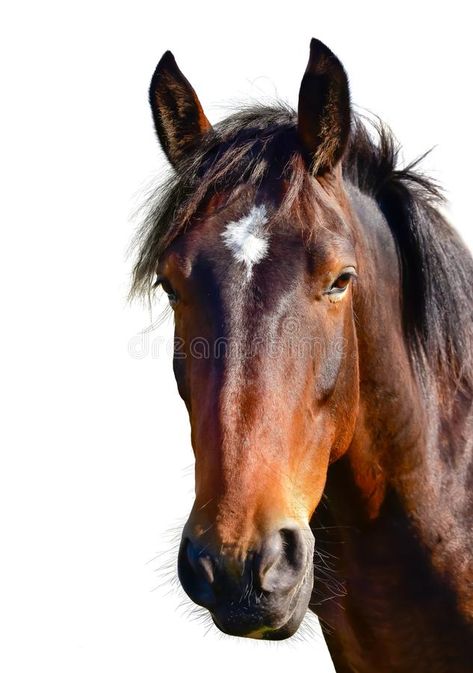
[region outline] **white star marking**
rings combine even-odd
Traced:
[[[267,221],[266,213],[266,209],[264,205],[253,206],[248,214],[237,221],[230,222],[226,225],[225,230],[221,235],[225,245],[232,253],[236,261],[243,263],[246,267],[247,279],[251,279],[253,266],[262,260],[267,254],[269,247],[269,237],[268,233],[264,231],[264,226]]]

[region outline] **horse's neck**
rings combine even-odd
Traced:
[[[409,368],[400,353],[396,362],[386,341],[383,372],[362,365],[360,414],[352,443],[344,457],[330,467],[323,501],[313,522],[316,545],[316,581],[312,604],[327,630],[327,641],[340,670],[358,670],[365,673],[384,670],[385,662],[390,662],[393,671],[415,670],[421,673],[434,670],[451,673],[470,671],[473,649],[465,644],[472,643],[473,607],[471,552],[471,515],[461,511],[468,499],[464,485],[443,455],[443,451],[453,452],[452,444],[444,445],[446,422],[435,409],[427,411]],[[418,661],[418,651],[411,647],[413,642],[427,653]],[[434,395],[430,405],[438,407]]]
[[[382,527],[383,520],[401,519],[406,533],[419,541],[434,572],[447,579],[458,594],[463,582],[463,612],[473,617],[473,591],[464,593],[465,582],[473,588],[473,568],[471,563],[472,515],[471,491],[473,470],[471,401],[458,393],[453,402],[440,399],[439,387],[434,380],[422,387],[413,369],[403,329],[400,306],[400,274],[395,244],[386,222],[374,203],[361,195],[352,193],[351,199],[362,225],[363,239],[360,243],[366,267],[360,270],[359,300],[355,308],[356,312],[360,374],[360,410],[352,443],[341,463],[329,471],[327,493],[335,510],[337,525],[355,527],[381,526],[381,535],[389,535],[389,526]]]

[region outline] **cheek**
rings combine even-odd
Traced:
[[[190,411],[190,362],[189,339],[185,329],[185,324],[182,318],[180,311],[175,311],[174,317],[175,323],[174,338],[173,361],[173,369],[178,389],[179,394]]]
[[[334,395],[337,387],[340,383],[339,379],[343,371],[346,359],[346,342],[342,335],[326,339],[319,355],[314,361],[314,365],[316,369],[316,376],[317,398],[320,402],[328,400]]]
[[[218,343],[203,319],[198,315],[191,314],[181,309],[175,312],[174,352],[173,369],[180,396],[184,401],[190,414],[192,408],[199,409],[211,399],[218,399],[217,393],[221,383],[223,358],[219,351]]]
[[[332,416],[336,421],[336,434],[330,458],[331,462],[339,458],[347,449],[352,439],[359,408],[359,373],[356,335],[354,333],[351,338],[347,338],[342,348],[340,369],[330,406]]]
[[[182,353],[180,349],[176,347],[176,341],[175,343],[173,365],[173,369],[178,389],[179,394],[189,409],[189,386],[187,385],[186,366],[186,362],[182,355]]]
[[[326,422],[326,434],[331,437],[331,461],[336,459],[347,449],[352,437],[358,409],[359,393],[358,351],[356,334],[352,312],[349,304],[343,307],[343,314],[339,310],[331,312],[319,321],[319,325],[323,323],[325,328],[323,337],[320,342],[320,349],[313,361],[313,365],[316,407],[320,410],[324,409],[328,412],[330,420]]]
[[[341,307],[336,310],[326,310],[326,306],[319,305],[310,327],[317,330],[312,338],[311,367],[313,372],[316,398],[319,403],[328,402],[336,393],[338,388],[342,385],[351,352],[356,349],[351,313],[347,311],[342,312]]]

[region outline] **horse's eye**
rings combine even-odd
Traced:
[[[339,276],[333,284],[331,289],[344,290],[348,285],[352,277],[352,273],[346,272]]]
[[[155,287],[161,286],[163,290],[167,295],[170,305],[173,307],[178,303],[178,297],[176,292],[171,285],[167,279],[159,275],[155,283]]]
[[[329,289],[326,293],[332,301],[336,301],[342,297],[348,286],[351,280],[356,277],[356,273],[354,268],[350,267],[351,268],[346,269],[338,276]]]

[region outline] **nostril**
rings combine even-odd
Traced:
[[[212,558],[201,549],[195,545],[188,539],[186,539],[185,544],[186,557],[189,564],[196,574],[202,577],[211,584],[214,582],[214,566]]]
[[[214,582],[214,565],[212,557],[208,554],[205,554],[205,550],[192,543],[191,539],[185,538],[181,544],[178,563],[178,573],[180,581],[184,589],[191,599],[203,606],[208,607],[214,602],[214,596],[212,586]]]
[[[196,562],[198,566],[198,569],[205,578],[209,583],[209,584],[213,584],[214,580],[214,565],[212,560],[210,556],[199,556]]]
[[[275,534],[270,539],[265,542],[262,553],[260,557],[255,557],[255,561],[257,565],[262,588],[265,589],[264,580],[265,576],[267,576],[268,572],[277,564],[281,557],[282,551],[282,540],[279,534]]]
[[[283,528],[266,541],[259,562],[259,573],[260,585],[263,590],[269,592],[288,589],[292,587],[306,567],[307,561],[307,547],[301,530],[297,528]]]
[[[288,565],[296,571],[302,568],[306,561],[306,557],[305,548],[302,536],[302,532],[298,529],[283,528],[279,531],[282,541],[282,548],[285,559]]]

